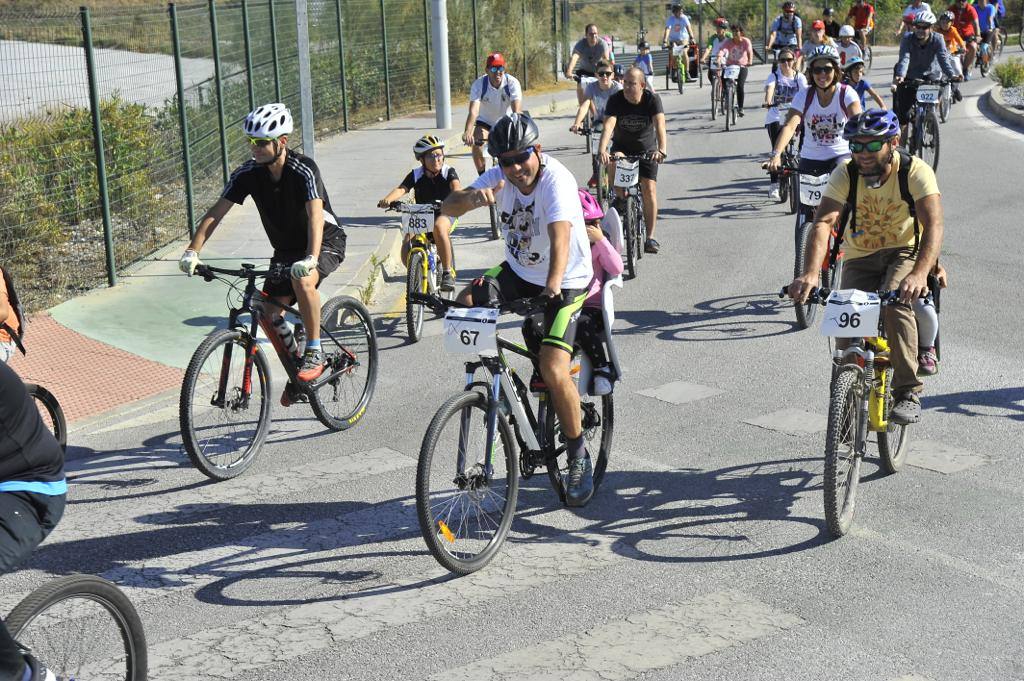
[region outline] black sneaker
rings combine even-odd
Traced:
[[[440,291],[454,291],[455,287],[455,277],[452,271],[449,270],[442,273],[440,285]]]
[[[590,500],[594,492],[592,464],[588,453],[582,457],[569,460],[569,467],[565,479],[565,494],[567,507],[580,507],[586,505]]]
[[[660,249],[660,245],[654,238],[649,238],[645,241],[644,248],[645,253],[657,254]]]
[[[895,423],[899,425],[908,425],[918,423],[921,417],[921,410],[920,401],[917,395],[912,393],[906,393],[896,401],[890,413],[890,419]]]
[[[745,115],[744,111],[742,108],[738,108],[737,111],[738,116],[740,117],[744,117]]]
[[[325,358],[323,352],[318,349],[306,349],[297,376],[299,380],[306,382],[312,381],[319,377],[323,372],[325,367]]]

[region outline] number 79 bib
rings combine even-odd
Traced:
[[[878,295],[854,289],[832,290],[826,302],[824,317],[820,329],[821,335],[825,336],[850,338],[875,336],[877,332],[881,303]]]

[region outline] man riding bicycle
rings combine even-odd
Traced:
[[[482,175],[467,189],[451,193],[441,208],[446,215],[460,216],[474,208],[496,204],[506,239],[505,260],[461,291],[457,299],[463,304],[486,305],[527,297],[545,296],[552,299],[544,315],[544,335],[538,346],[539,368],[567,442],[569,469],[566,497],[570,506],[586,505],[593,493],[592,465],[584,443],[579,393],[569,372],[580,310],[588,294],[587,288],[593,276],[589,243],[575,179],[570,171],[558,161],[541,152],[538,126],[527,113],[507,115],[496,123],[488,143],[488,151],[500,164]],[[494,189],[505,179],[505,187],[496,195]]]
[[[660,96],[644,87],[645,80],[642,71],[634,67],[628,70],[625,77],[623,90],[609,98],[606,108],[605,124],[599,143],[599,161],[606,165],[611,164],[613,155],[650,155],[639,161],[639,178],[647,233],[644,248],[647,253],[657,254],[661,246],[654,238],[658,211],[656,188],[658,165],[667,157],[667,135],[664,111]],[[614,165],[609,165],[609,177],[614,177]],[[617,189],[619,196],[623,195],[621,189]],[[607,150],[611,141],[611,153]]]
[[[681,3],[674,2],[671,6],[671,12],[666,21],[662,41],[662,47],[668,49],[676,45],[689,45],[693,31],[689,17],[684,14]],[[676,56],[670,50],[668,68],[673,83],[677,81]],[[684,78],[688,80],[688,66],[683,68]]]
[[[892,108],[898,117],[902,127],[901,137],[905,138],[911,111],[916,102],[917,87],[911,83],[904,83],[905,80],[912,81],[918,79],[937,79],[943,73],[952,81],[961,80],[954,67],[943,37],[932,30],[937,18],[929,11],[925,10],[918,13],[915,18],[913,34],[908,34],[901,40],[899,57],[894,73],[893,85],[896,89]]]
[[[432,204],[436,201],[443,201],[451,192],[461,189],[461,183],[454,168],[445,164],[445,142],[433,135],[424,135],[414,145],[414,155],[421,165],[409,172],[403,181],[378,202],[378,207],[385,208],[409,192],[414,191],[414,199],[417,204]],[[441,291],[454,291],[455,275],[453,264],[453,250],[449,235],[453,228],[453,220],[439,211],[435,217],[433,230],[430,237],[436,246],[442,267]],[[412,236],[406,235],[402,247],[401,255],[403,263],[407,263]]]
[[[582,104],[584,93],[584,87],[589,80],[595,78],[598,68],[597,64],[602,59],[614,64],[614,57],[610,45],[601,38],[596,24],[588,24],[585,28],[585,37],[581,39],[574,45],[571,57],[565,71],[566,79],[575,79],[577,83],[577,94],[578,104]]]
[[[865,0],[855,0],[847,14],[846,18],[848,23],[853,26],[855,33],[854,40],[864,53],[866,50],[868,37],[873,27],[875,10],[873,6]]]
[[[482,174],[486,169],[483,146],[494,123],[502,117],[510,113],[522,111],[523,102],[521,85],[517,78],[505,73],[506,63],[502,54],[495,52],[488,56],[486,62],[487,73],[473,82],[470,92],[470,98],[463,136],[463,142],[471,148],[473,162],[478,174]]]
[[[899,292],[899,304],[883,307],[885,327],[890,344],[890,360],[893,368],[892,391],[895,401],[891,413],[893,422],[904,425],[919,422],[921,413],[919,397],[923,385],[918,376],[918,335],[913,304],[928,292],[927,277],[937,262],[943,238],[943,218],[940,195],[934,173],[928,164],[897,149],[899,141],[899,121],[892,111],[871,109],[850,119],[843,132],[853,154],[853,160],[840,166],[833,172],[815,216],[814,229],[807,256],[808,269],[789,285],[788,293],[796,301],[803,303],[818,279],[821,265],[827,254],[829,236],[847,203],[852,205],[850,221],[843,232],[844,264],[841,287],[867,291],[888,290]],[[851,193],[851,172],[856,178],[855,190]]]
[[[307,336],[306,348],[297,377],[306,382],[315,380],[324,370],[324,355],[321,349],[319,284],[344,260],[346,236],[333,211],[318,168],[312,159],[287,148],[288,136],[293,130],[293,119],[284,104],[274,103],[259,107],[247,115],[243,123],[243,130],[249,141],[252,158],[234,171],[219,200],[204,215],[192,240],[179,261],[179,268],[191,277],[200,262],[199,253],[233,205],[241,205],[250,195],[259,212],[263,226],[274,249],[271,265],[290,266],[290,279],[265,281],[263,292],[283,306],[297,301]],[[283,320],[284,310],[276,309],[275,319]]]
[[[0,574],[5,574],[24,561],[55,527],[64,513],[67,489],[63,450],[43,421],[35,404],[18,375],[5,364],[0,363]],[[0,679],[16,681],[56,681],[56,677],[29,654],[21,651],[2,622],[0,622]]]
[[[579,132],[588,112],[592,110],[594,123],[599,129],[605,117],[605,111],[609,97],[622,90],[622,85],[613,79],[613,66],[605,60],[598,61],[597,81],[588,84],[585,90],[585,97],[578,110],[573,123],[570,127],[571,132]],[[597,185],[598,179],[595,173],[588,181],[588,185],[592,187]]]
[[[782,14],[776,17],[771,24],[769,38],[766,45],[766,51],[770,52],[773,48],[786,47],[792,49],[797,60],[797,71],[801,70],[801,53],[803,46],[803,34],[802,21],[796,14],[796,7],[794,2],[788,0],[782,4]]]
[[[955,4],[947,8],[954,13],[953,24],[966,43],[966,50],[963,67],[964,80],[969,80],[971,72],[978,50],[977,42],[980,38],[981,29],[978,14],[974,7],[965,0],[956,0]]]
[[[709,37],[707,46],[704,53],[701,56],[701,63],[708,63],[708,73],[709,81],[712,86],[719,70],[719,64],[717,58],[712,60],[711,55],[718,55],[726,41],[732,39],[732,34],[728,32],[729,23],[726,19],[719,17],[714,21],[715,29],[715,33]]]

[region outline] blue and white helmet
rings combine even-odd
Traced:
[[[287,107],[281,103],[271,103],[259,107],[247,115],[243,124],[244,133],[249,137],[265,139],[275,139],[281,136],[290,134],[293,130],[293,119]]]
[[[849,58],[846,63],[843,67],[843,71],[847,72],[853,67],[859,64],[864,64],[864,60],[860,57],[855,56]]]
[[[898,118],[894,112],[876,108],[867,110],[851,117],[844,126],[843,135],[844,139],[849,140],[856,137],[875,137],[888,139],[899,134],[900,126]]]

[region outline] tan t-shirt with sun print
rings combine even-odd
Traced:
[[[898,175],[900,155],[894,154],[892,171],[884,184],[876,190],[866,187],[863,177],[858,177],[856,217],[856,232],[846,231],[843,238],[844,257],[851,259],[867,256],[879,250],[914,246],[914,222],[900,193]],[[934,172],[930,166],[916,157],[912,157],[908,181],[908,189],[915,202],[927,196],[940,194]],[[825,196],[840,203],[846,203],[849,191],[849,179],[846,166],[848,161],[840,164],[833,172],[825,191]]]

